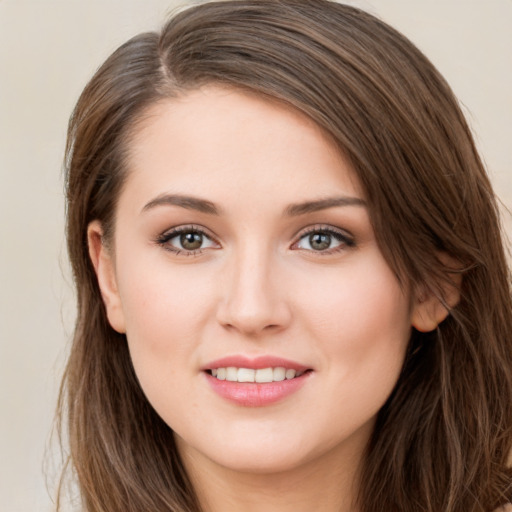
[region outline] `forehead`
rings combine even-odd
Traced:
[[[152,196],[166,192],[171,192],[213,196],[222,201],[245,195],[268,195],[272,188],[279,187],[284,201],[287,195],[294,200],[333,195],[333,188],[352,195],[362,196],[358,181],[348,161],[330,137],[308,117],[290,106],[240,90],[210,86],[192,91],[178,98],[164,100],[151,106],[130,137],[128,164],[128,184],[140,195]]]

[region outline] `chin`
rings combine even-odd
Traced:
[[[272,432],[265,433],[263,428],[257,432],[251,431],[242,431],[237,435],[232,432],[219,436],[212,436],[207,439],[198,440],[187,438],[180,438],[178,445],[182,454],[186,457],[193,454],[194,459],[206,457],[216,466],[241,473],[262,475],[269,474],[290,473],[308,467],[310,468],[318,463],[318,468],[329,459],[342,457],[344,453],[355,460],[360,459],[369,431],[370,425],[366,426],[364,436],[357,435],[360,430],[353,432],[347,432],[345,437],[341,428],[336,435],[310,431],[306,434],[297,432],[295,436],[291,430],[280,429],[278,433]]]
[[[309,458],[304,453],[299,453],[295,450],[264,451],[256,449],[252,449],[242,452],[224,453],[212,461],[227,469],[241,473],[266,475],[267,474],[287,473],[293,471],[299,468],[307,462]]]

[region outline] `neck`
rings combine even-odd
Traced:
[[[359,462],[361,458],[361,450],[357,453],[346,453],[341,457],[338,449],[333,450],[319,458],[297,466],[290,470],[267,473],[257,473],[231,469],[217,464],[189,448],[185,451],[180,450],[185,467],[195,489],[203,512],[271,512],[309,512],[313,510],[322,510],[322,512],[357,512],[354,502],[357,487]]]

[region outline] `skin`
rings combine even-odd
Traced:
[[[352,511],[359,464],[378,412],[390,394],[399,376],[412,326],[426,331],[446,314],[431,297],[415,301],[407,289],[402,289],[379,249],[360,187],[352,168],[327,135],[302,114],[284,105],[246,93],[215,87],[207,87],[152,106],[132,138],[127,181],[119,199],[113,244],[102,245],[100,224],[96,221],[89,226],[89,246],[112,327],[126,334],[136,374],[150,403],[175,433],[179,449],[205,511]],[[272,405],[250,408],[231,403],[213,392],[201,368],[216,359],[233,355],[273,355],[298,362],[313,370],[300,390]],[[180,237],[167,234],[178,226],[205,231],[200,252],[186,253],[180,245]],[[169,204],[161,199],[166,194],[191,196],[212,202],[219,214],[193,209],[190,203]],[[289,215],[290,206],[330,198],[350,198],[350,203]],[[314,250],[308,233],[312,228],[318,234],[333,232],[327,250]]]

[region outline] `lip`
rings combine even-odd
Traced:
[[[267,355],[251,358],[239,355],[235,355],[233,356],[229,356],[212,361],[201,368],[204,371],[213,369],[231,367],[255,369],[282,367],[286,369],[293,369],[297,371],[304,371],[311,368],[290,360],[274,356]]]
[[[210,362],[202,368],[203,374],[212,390],[221,397],[237,405],[245,407],[263,407],[276,403],[297,392],[308,380],[312,373],[311,368],[290,360],[272,356],[261,356],[254,358],[250,358],[243,356],[229,356]],[[257,369],[281,367],[306,372],[299,377],[282,381],[266,383],[242,383],[216,379],[207,370],[230,367]]]

